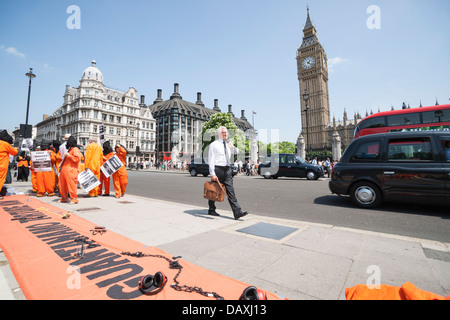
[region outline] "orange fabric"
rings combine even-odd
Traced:
[[[106,178],[102,171],[100,174],[100,184],[97,191],[98,193],[98,195],[102,195],[102,186],[104,185],[105,190],[105,194],[108,195],[110,194],[110,179],[111,177]],[[103,162],[102,164],[109,160],[110,158],[114,156],[114,153],[112,152],[103,157]]]
[[[32,161],[30,161],[30,171],[32,187],[33,192],[37,192],[37,187],[36,174],[35,174],[33,166]]]
[[[24,158],[20,156],[19,157],[18,167],[29,167],[28,160],[27,162],[26,158]]]
[[[55,166],[56,170],[55,175],[55,189],[59,190],[59,178],[58,176],[59,168],[61,161],[61,157],[59,149],[56,154],[56,159]]]
[[[60,177],[60,181],[59,183],[60,187],[61,201],[68,201],[68,196],[69,194],[72,202],[77,202],[77,186],[79,170],[79,164],[82,158],[82,155],[80,151],[77,147],[73,147],[70,151],[68,151],[65,155],[64,161],[61,166]]]
[[[107,299],[124,300],[204,300],[215,301],[214,297],[204,296],[195,292],[178,291],[170,286],[179,269],[171,269],[167,260],[156,257],[133,257],[120,254],[124,252],[141,252],[145,254],[160,255],[171,260],[176,253],[168,253],[155,247],[151,247],[108,230],[102,234],[92,234],[95,224],[67,211],[42,202],[36,198],[23,195],[16,195],[0,201],[0,246],[10,263],[11,270],[27,300],[103,300]],[[215,292],[227,300],[238,300],[244,289],[251,285],[202,268],[182,259],[176,259],[182,268],[177,280],[180,285],[196,286],[207,292]],[[168,281],[160,293],[153,295],[145,295],[138,289],[138,282],[144,275],[153,274],[159,271],[166,275]],[[74,256],[83,244],[85,250],[83,259]],[[75,239],[86,238],[94,243],[93,248]],[[266,292],[268,300],[280,300],[277,296],[270,292]],[[63,219],[66,214],[70,218]]]
[[[86,151],[84,165],[85,169],[90,169],[94,174],[99,181],[101,178],[100,174],[101,172],[100,167],[103,163],[103,155],[101,146],[97,143],[92,143],[87,146]],[[98,196],[98,188],[94,188],[87,194],[90,196]]]
[[[380,285],[379,288],[371,288],[367,285],[359,284],[355,286],[350,288],[346,288],[345,294],[347,300],[439,300],[450,299],[450,296],[446,298],[436,294],[423,290],[417,288],[416,286],[409,282],[405,282],[401,287],[392,286],[388,285]]]
[[[51,171],[43,172],[36,172],[35,174],[36,180],[37,194],[38,196],[42,196],[46,193],[50,195],[54,193],[55,185],[55,173],[53,169],[54,164],[55,166],[56,158],[56,153],[50,150],[46,150],[50,155],[51,163],[52,167]]]
[[[116,154],[121,161],[122,161],[123,165],[120,169],[113,174],[113,182],[115,191],[115,195],[116,197],[120,197],[124,195],[126,191],[126,188],[128,183],[128,179],[126,167],[126,157],[127,153],[125,149],[121,146],[117,146],[116,149]]]
[[[116,154],[118,157],[122,162],[125,167],[126,165],[126,159],[127,151],[121,146],[117,146],[116,149]]]
[[[9,165],[9,155],[15,156],[18,152],[18,149],[13,147],[7,142],[0,140],[0,190],[3,186],[6,178]]]

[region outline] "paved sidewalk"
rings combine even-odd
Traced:
[[[432,241],[344,228],[330,225],[263,217],[252,213],[238,221],[234,220],[231,211],[219,211],[220,217],[207,216],[207,209],[181,204],[129,195],[119,199],[112,197],[83,198],[84,192],[79,190],[79,205],[60,204],[57,197],[44,197],[39,200],[71,212],[96,224],[149,246],[156,247],[199,266],[272,292],[282,298],[305,300],[345,300],[345,289],[360,284],[376,284],[377,279],[383,284],[399,286],[406,282],[411,282],[420,289],[425,290],[444,296],[450,295],[450,244]],[[0,299],[24,299],[5,258],[0,251]],[[28,194],[31,190],[31,184],[15,182],[7,187],[15,192]]]

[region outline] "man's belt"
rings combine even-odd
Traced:
[[[214,166],[221,169],[228,169],[232,166],[216,166],[218,165]]]

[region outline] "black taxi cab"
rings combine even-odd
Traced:
[[[362,208],[373,208],[378,206],[384,201],[397,201],[434,204],[441,205],[450,205],[450,131],[420,131],[377,134],[361,137],[353,141],[344,152],[340,161],[333,167],[329,184],[329,188],[333,194],[349,196],[355,205]]]
[[[292,177],[305,178],[309,180],[316,180],[324,175],[324,170],[322,166],[308,163],[298,155],[281,153],[279,154],[273,154],[267,157],[258,167],[258,174],[267,179],[276,179],[279,177]]]

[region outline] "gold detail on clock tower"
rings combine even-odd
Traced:
[[[305,140],[305,144],[306,150],[316,150],[329,149],[329,139],[327,131],[327,126],[330,122],[330,107],[329,100],[328,79],[327,56],[322,45],[318,42],[317,32],[311,21],[308,7],[307,12],[307,19],[303,31],[303,40],[301,45],[297,51],[297,62],[298,76],[300,91],[302,134]],[[308,93],[308,99],[304,100],[304,93]]]

